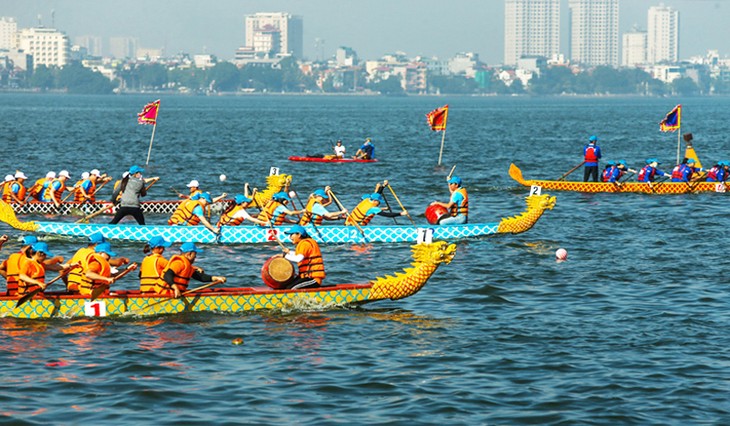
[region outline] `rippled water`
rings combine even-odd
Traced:
[[[0,319],[0,358],[4,368],[0,394],[0,423],[289,424],[379,423],[414,424],[726,424],[730,419],[726,395],[730,374],[725,239],[729,236],[725,194],[666,195],[556,193],[559,203],[529,233],[461,242],[454,263],[439,270],[422,292],[406,300],[326,312],[275,312],[240,315],[196,314],[146,319],[49,321]],[[668,168],[676,156],[677,135],[658,132],[658,122],[678,101],[684,102],[683,132],[693,132],[698,156],[706,162],[730,158],[727,115],[730,99],[550,98],[169,97],[163,99],[149,174],[163,177],[149,198],[169,198],[194,177],[214,193],[240,191],[244,182],[261,187],[271,165],[293,175],[295,189],[304,193],[329,183],[347,206],[380,180],[387,178],[419,222],[427,202],[448,197],[443,178],[454,163],[470,191],[473,222],[493,221],[522,211],[526,192],[506,175],[510,161],[518,163],[527,178],[556,178],[580,162],[583,143],[592,134],[598,135],[606,159],[625,159],[636,168],[647,157],[659,157]],[[151,128],[135,124],[135,115],[153,96],[86,97],[1,94],[0,99],[0,136],[5,174],[19,168],[32,178],[66,167],[74,176],[95,167],[117,175],[134,163],[145,163]],[[401,269],[410,261],[409,247],[392,245],[324,247],[329,282],[359,282]],[[258,284],[260,266],[278,247],[208,246],[198,263],[240,285]],[[288,163],[287,156],[323,152],[339,137],[352,152],[365,137],[373,137],[381,163],[332,165]],[[451,106],[443,167],[436,166],[441,135],[427,130],[424,113],[447,102]],[[69,257],[79,243],[51,239],[51,249]],[[117,245],[119,253],[140,260],[140,245]],[[568,249],[570,261],[556,264],[553,253],[560,247]],[[4,257],[19,246],[14,240],[1,251]],[[18,234],[1,224],[0,232]]]

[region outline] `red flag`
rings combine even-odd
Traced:
[[[676,106],[672,111],[670,111],[660,123],[660,130],[663,132],[673,132],[680,129],[681,121],[681,104]]]
[[[138,124],[149,124],[156,125],[156,121],[160,103],[160,99],[146,105],[143,109],[138,115]]]
[[[444,105],[443,107],[435,109],[426,115],[428,123],[431,128],[431,130],[436,131],[446,130],[447,121],[448,115],[448,105]]]

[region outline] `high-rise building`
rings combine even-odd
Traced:
[[[560,0],[505,0],[505,31],[504,64],[512,66],[516,65],[519,59],[524,56],[537,56],[550,57],[559,53],[560,47]]]
[[[112,56],[118,59],[129,58],[135,58],[137,55],[138,43],[138,39],[131,37],[110,37],[109,42],[109,49],[111,56]]]
[[[648,62],[652,64],[663,62],[676,63],[679,58],[679,12],[671,7],[660,6],[649,7],[648,16],[648,47],[647,45]]]
[[[635,67],[635,66],[647,63],[647,32],[634,29],[635,31],[623,33],[623,39],[622,58],[621,65],[627,67]]]
[[[619,0],[569,0],[570,24],[570,43],[571,61],[590,66],[607,65],[618,66],[618,60],[619,40],[618,36],[619,18]]]
[[[74,43],[79,46],[86,49],[86,53],[91,56],[100,57],[103,55],[102,48],[102,41],[101,37],[97,36],[78,36],[74,38]]]
[[[55,29],[42,27],[20,29],[18,37],[18,48],[33,56],[33,67],[34,69],[41,65],[62,67],[68,62],[69,56],[69,39],[66,34]]]
[[[245,46],[253,48],[255,52],[273,56],[277,54],[290,54],[298,58],[303,58],[303,18],[286,13],[276,12],[278,13],[259,13],[245,16]]]
[[[4,49],[8,50],[17,48],[17,23],[15,18],[9,17],[0,17],[0,49]]]

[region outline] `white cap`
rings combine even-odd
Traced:
[[[88,172],[84,172],[81,174],[81,178],[84,179],[88,179],[90,177],[90,173]]]
[[[47,178],[51,179],[56,178],[56,173],[52,171],[50,171],[46,174],[46,178]]]
[[[67,170],[63,170],[58,173],[58,177],[63,177],[70,178],[69,172]]]
[[[193,179],[186,185],[188,188],[199,187],[199,182],[197,180]]]
[[[9,174],[5,176],[5,180],[6,182],[10,182],[15,180],[14,176],[10,174]]]
[[[123,172],[122,177],[123,179],[129,176],[129,172],[128,171],[124,171],[126,172]]]
[[[16,179],[27,179],[27,176],[21,171],[16,171],[15,176]]]
[[[90,175],[101,176],[101,174],[99,170],[97,169],[92,169],[89,173]]]

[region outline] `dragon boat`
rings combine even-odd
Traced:
[[[412,246],[413,264],[394,276],[386,275],[362,284],[341,284],[310,289],[290,290],[275,290],[269,287],[211,288],[189,290],[184,297],[174,298],[147,295],[134,291],[119,290],[93,300],[88,297],[56,292],[40,293],[17,307],[18,296],[0,296],[0,317],[29,318],[61,318],[111,316],[145,316],[205,311],[231,313],[259,310],[322,310],[356,306],[384,299],[396,300],[411,296],[421,290],[440,264],[449,264],[456,254],[456,245],[441,241]]]
[[[7,204],[0,200],[0,220],[19,230],[49,235],[76,237],[86,237],[98,232],[102,233],[107,239],[129,241],[148,241],[155,236],[160,236],[171,242],[186,242],[232,244],[251,244],[275,241],[291,228],[291,224],[274,227],[244,226],[222,227],[220,233],[216,234],[202,226],[141,225],[54,222],[38,221],[21,222]],[[527,210],[515,217],[504,218],[498,222],[489,223],[435,226],[391,225],[361,227],[338,225],[306,226],[310,235],[320,243],[412,243],[417,242],[424,229],[433,229],[432,238],[436,240],[455,240],[467,238],[481,237],[494,234],[515,234],[524,232],[532,228],[545,211],[554,207],[556,199],[546,194],[531,195],[526,198]]]
[[[527,180],[523,178],[522,171],[515,164],[511,164],[509,170],[510,177],[520,184],[529,187],[536,185],[548,190],[570,191],[592,193],[634,193],[657,194],[680,194],[704,192],[726,192],[725,183],[700,181],[692,182],[669,182],[665,181],[648,183],[644,182],[622,182],[618,183],[604,182],[584,182],[561,180]]]
[[[377,159],[365,159],[343,158],[339,158],[333,155],[326,155],[321,157],[313,156],[292,156],[288,157],[288,161],[301,162],[307,162],[330,163],[370,163],[377,162]]]
[[[21,215],[33,214],[40,215],[75,215],[79,216],[88,215],[113,215],[119,207],[108,201],[99,201],[92,203],[64,202],[57,208],[53,203],[47,202],[31,201],[24,204],[10,203],[15,213]],[[278,174],[267,177],[267,188],[260,192],[256,192],[254,196],[258,205],[264,205],[271,197],[275,193],[282,191],[288,191],[292,179],[291,175]],[[157,200],[155,201],[141,201],[141,208],[145,214],[162,214],[169,215],[173,214],[183,200]],[[226,210],[233,202],[233,200],[222,200],[210,205],[209,210],[214,214],[219,214]]]

